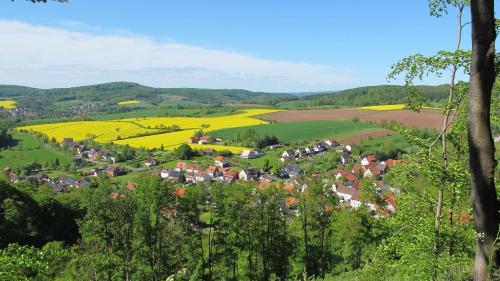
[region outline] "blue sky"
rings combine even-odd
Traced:
[[[442,18],[430,17],[426,0],[330,1],[259,0],[247,1],[190,1],[152,0],[148,1],[90,0],[72,0],[67,4],[35,4],[21,0],[0,2],[0,34],[8,35],[0,47],[0,61],[8,61],[0,67],[0,84],[21,84],[40,87],[62,87],[122,80],[129,80],[153,86],[171,87],[243,88],[252,90],[275,91],[312,91],[335,90],[363,85],[386,84],[386,75],[393,63],[404,56],[415,53],[431,54],[440,49],[452,49],[455,45],[456,16],[454,12]],[[463,47],[470,48],[470,28],[466,28]],[[438,84],[446,80],[428,79],[423,83]]]

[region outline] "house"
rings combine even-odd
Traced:
[[[48,182],[48,184],[52,186],[55,192],[60,192],[64,191],[69,188],[75,186],[75,180],[68,176],[62,175]]]
[[[275,144],[268,147],[272,150],[276,150],[275,149],[283,147],[283,144]]]
[[[75,187],[80,188],[89,188],[91,186],[91,182],[86,179],[77,179],[79,180],[75,180]]]
[[[344,150],[341,155],[341,161],[343,165],[344,165],[353,161],[352,157],[351,157],[349,152],[345,150]]]
[[[12,171],[12,168],[9,166],[7,166],[3,168],[3,171],[5,175],[9,175]]]
[[[298,176],[303,173],[303,170],[296,164],[287,164],[282,170],[282,174],[286,177],[293,178]]]
[[[246,181],[254,180],[255,181],[259,179],[260,173],[256,168],[246,168],[242,170],[241,170],[239,174],[239,179]]]
[[[315,153],[319,153],[325,151],[325,148],[318,143],[316,145],[315,143],[312,147]]]
[[[197,183],[202,182],[210,182],[211,178],[205,171],[201,171],[195,174],[195,180]]]
[[[9,180],[14,183],[18,182],[20,178],[16,173],[12,172],[9,175]]]
[[[299,204],[299,200],[296,198],[292,196],[288,196],[285,200],[285,206],[291,209],[293,209],[297,208]]]
[[[349,206],[354,209],[358,209],[361,205],[362,204],[360,200],[360,191],[352,187],[346,186],[342,184],[338,183],[336,183],[332,186],[332,190],[340,197],[340,202],[343,203],[347,204]]]
[[[353,151],[352,150],[352,146],[350,145],[345,145],[344,148],[346,150],[349,152]]]
[[[41,172],[39,172],[32,177],[35,182],[35,184],[43,184],[48,182],[49,181],[49,177],[45,174]]]
[[[232,171],[226,171],[223,173],[223,177],[224,181],[230,183],[235,181],[235,180],[239,179],[239,173]]]
[[[285,182],[283,186],[283,188],[286,192],[290,193],[294,191],[295,189],[296,191],[296,188],[294,184],[290,182]]]
[[[390,169],[395,166],[400,164],[405,163],[405,160],[397,160],[389,159],[385,161],[380,162],[385,164],[387,169]]]
[[[286,150],[281,154],[280,161],[283,162],[293,160],[295,160],[295,153],[291,150]]]
[[[84,162],[83,158],[80,156],[75,156],[73,159],[73,161],[75,165],[75,166],[80,168],[84,166],[85,163]]]
[[[119,176],[124,174],[124,171],[122,170],[118,167],[111,166],[106,169],[106,171],[108,176],[110,177],[114,177]]]
[[[211,142],[212,140],[213,139],[209,136],[204,136],[200,138],[199,137],[198,144],[207,144]]]
[[[339,145],[337,141],[336,140],[332,140],[328,139],[323,141],[325,142],[323,143],[325,143],[330,147],[337,147]]]
[[[306,147],[305,150],[307,153],[308,154],[315,154],[315,152],[313,148],[311,147]]]
[[[373,162],[366,166],[365,167],[365,171],[363,175],[363,177],[368,178],[373,178],[371,177],[379,178],[381,174],[381,172],[378,164]]]
[[[199,140],[199,138],[197,137],[191,137],[189,138],[188,139],[188,144],[197,144]]]
[[[203,171],[203,167],[200,164],[196,163],[192,163],[188,165],[187,166],[186,171],[189,173],[193,173],[193,174],[197,173],[201,171]]]
[[[256,151],[252,150],[245,150],[241,153],[240,157],[244,159],[253,159],[258,157],[258,153],[257,155]]]
[[[377,161],[376,157],[373,155],[369,155],[365,157],[361,160],[361,165],[366,166],[367,166],[371,163],[373,163]]]
[[[215,178],[213,177],[218,177],[222,175],[221,170],[220,172],[219,167],[215,166],[209,166],[206,171],[206,172],[210,177]]]
[[[150,156],[148,157],[144,160],[144,164],[147,168],[148,167],[156,166],[157,164],[156,160],[155,160]]]
[[[228,162],[225,157],[221,156],[216,156],[214,159],[214,165],[217,167],[224,167],[228,165]]]
[[[82,155],[86,150],[87,152],[87,147],[83,144],[80,144],[76,149],[76,153],[80,155]]]
[[[212,154],[216,151],[215,150],[210,148],[205,148],[207,149],[204,149],[203,153],[204,155],[209,156],[214,155]]]
[[[69,147],[69,146],[73,144],[74,140],[73,142],[73,138],[64,138],[60,145],[61,145],[61,147],[65,145]]]
[[[187,164],[185,161],[178,161],[175,168],[176,171],[184,171],[186,170],[188,165]]]
[[[307,156],[310,154],[303,148],[298,148],[295,152],[295,157],[298,158],[302,158]]]
[[[182,172],[177,170],[162,169],[161,171],[160,169],[160,177],[163,179],[178,177],[180,177],[182,174]]]
[[[182,187],[180,187],[176,189],[175,194],[178,198],[183,198],[185,194],[186,190],[186,188]]]
[[[88,151],[87,155],[89,159],[93,161],[97,161],[101,159],[102,152],[96,149],[90,149],[92,150]]]
[[[115,163],[116,161],[116,153],[112,152],[104,152],[101,157],[102,160],[108,162]]]
[[[345,170],[336,169],[334,172],[334,176],[336,180],[343,178],[347,181],[345,182],[352,182],[358,179],[351,171]]]
[[[276,177],[272,175],[268,174],[264,174],[260,176],[260,180],[264,182],[271,182],[277,179],[276,178]]]

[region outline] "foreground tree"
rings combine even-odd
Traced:
[[[499,220],[498,215],[498,200],[496,194],[494,180],[495,163],[494,154],[495,150],[491,132],[490,117],[490,111],[492,88],[495,81],[495,50],[494,46],[496,35],[495,29],[494,6],[494,0],[472,0],[471,5],[472,27],[472,58],[468,105],[468,126],[469,160],[472,179],[471,183],[474,215],[477,236],[475,262],[473,272],[475,280],[487,280],[490,264],[496,268],[500,265],[498,250],[494,248],[497,237]]]

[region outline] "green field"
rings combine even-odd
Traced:
[[[7,166],[14,168],[21,168],[35,162],[42,164],[53,161],[58,158],[61,165],[69,164],[73,161],[69,157],[61,152],[48,148],[43,147],[36,137],[30,134],[18,133],[13,135],[14,139],[18,142],[16,146],[0,152],[0,168]]]
[[[386,136],[371,139],[363,141],[357,144],[354,148],[353,153],[363,155],[373,154],[379,157],[384,158],[393,158],[400,154],[407,153],[411,153],[416,151],[417,147],[407,142],[402,136],[398,134]]]
[[[338,139],[348,137],[362,133],[372,132],[381,129],[377,127],[366,123],[338,120],[332,121],[325,120],[321,121],[292,122],[288,123],[278,123],[262,125],[244,127],[227,129],[215,131],[210,133],[213,137],[219,137],[223,139],[230,140],[234,139],[239,133],[243,133],[250,129],[254,129],[259,136],[269,135],[274,135],[281,141],[291,143],[312,140],[316,138],[334,138]]]

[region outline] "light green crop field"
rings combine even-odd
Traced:
[[[339,139],[382,129],[367,123],[338,120],[333,121],[327,120],[320,121],[309,121],[301,122],[279,123],[260,125],[245,127],[217,130],[209,133],[215,137],[219,137],[225,139],[234,139],[239,133],[243,133],[252,128],[259,136],[270,135],[268,136],[275,135],[280,141],[287,142],[298,142],[311,140],[317,138],[330,138]]]
[[[61,165],[68,164],[72,162],[71,158],[61,152],[48,148],[43,147],[34,135],[22,133],[17,133],[13,135],[14,139],[18,142],[16,146],[0,152],[0,167],[10,166],[15,169],[23,167],[35,162],[42,164],[58,159]]]

